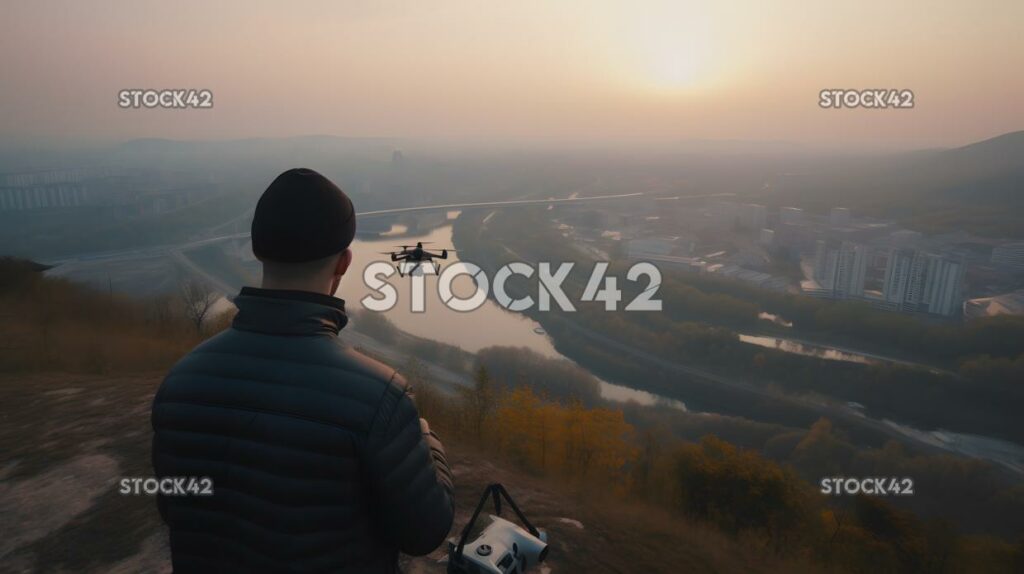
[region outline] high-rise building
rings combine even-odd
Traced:
[[[869,252],[867,246],[844,241],[840,247],[837,259],[837,265],[835,290],[837,298],[858,298],[863,296]]]
[[[780,223],[786,225],[798,225],[802,223],[804,214],[802,209],[794,207],[782,207],[780,210]]]
[[[932,256],[929,260],[922,298],[922,302],[929,313],[948,316],[961,312],[963,299],[962,283],[965,270],[965,266],[962,261],[955,261],[937,256]]]
[[[912,267],[915,255],[913,251],[899,250],[892,250],[889,255],[884,276],[882,292],[883,300],[896,310],[905,310],[904,306],[908,289],[908,285],[911,281]]]
[[[824,240],[817,240],[813,268],[813,276],[824,288],[831,289],[831,279],[834,275],[835,258],[836,252],[828,247],[828,243]]]
[[[892,250],[887,263],[883,287],[883,298],[886,304],[895,310],[908,311],[918,311],[947,316],[955,314],[961,309],[963,297],[962,286],[965,269],[964,263],[938,255],[908,250]]]
[[[995,265],[1009,271],[1024,271],[1024,242],[1017,242],[1000,245],[994,248],[991,257],[991,262]]]
[[[54,184],[45,186],[22,188],[10,188],[0,187],[0,211],[32,209],[56,207],[71,207],[83,204],[87,198],[87,187],[82,184]]]
[[[839,207],[833,207],[830,212],[830,225],[834,227],[843,227],[849,225],[851,218],[851,214],[849,208]]]
[[[819,239],[815,256],[814,275],[824,293],[832,297],[842,299],[863,297],[866,274],[870,252],[867,246],[845,241],[836,246]]]

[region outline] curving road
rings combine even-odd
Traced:
[[[405,213],[444,210],[513,207],[536,205],[558,205],[633,198],[644,196],[644,192],[600,196],[496,201],[443,204],[375,210],[355,213],[358,218],[370,218]],[[174,251],[182,251],[228,240],[249,238],[249,232],[223,234],[187,242],[134,249],[121,250],[83,254],[42,262],[48,265],[59,266],[80,263],[141,259],[167,255]],[[736,194],[724,193],[670,198],[674,200],[699,199],[732,196]],[[226,224],[220,224],[213,230],[223,228]],[[227,222],[234,223],[244,215]]]

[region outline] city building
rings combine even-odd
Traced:
[[[770,246],[774,244],[775,236],[774,230],[765,228],[761,229],[759,241],[762,245]]]
[[[916,251],[908,250],[892,250],[889,255],[883,282],[882,297],[885,304],[894,310],[901,311],[915,310],[920,299],[921,284],[922,278],[923,260]]]
[[[963,262],[944,257],[940,255],[908,250],[895,249],[890,252],[883,283],[882,300],[885,307],[894,310],[924,312],[946,316],[954,315],[961,311],[963,299],[963,281],[965,266]]]
[[[62,184],[46,184],[34,187],[14,188],[0,187],[0,211],[10,211],[60,207],[75,207],[83,204],[87,198],[87,191],[86,186],[79,184]]]
[[[100,178],[107,178],[120,172],[110,167],[87,167],[0,174],[0,211],[32,210],[37,209],[76,207],[93,201],[88,183]]]
[[[866,246],[849,242],[842,242],[838,253],[834,287],[836,298],[858,298],[864,295],[866,271],[870,252]]]
[[[963,290],[964,264],[960,261],[956,261],[936,255],[929,255],[924,284],[924,291],[921,296],[921,303],[925,306],[922,310],[935,315],[942,315],[948,317],[963,311]]]
[[[833,298],[843,299],[863,297],[864,293],[866,272],[870,255],[868,246],[845,241],[835,246],[823,240],[818,240],[813,267],[815,280],[819,289]]]

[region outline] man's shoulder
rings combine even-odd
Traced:
[[[215,404],[230,408],[275,412],[366,429],[390,405],[397,404],[408,391],[406,380],[393,368],[358,351],[337,338],[270,336],[229,329],[199,345],[177,363],[166,376],[154,401],[154,405],[166,402]]]
[[[406,381],[394,368],[359,351],[338,338],[330,337],[305,337],[273,336],[236,330],[230,328],[200,344],[178,362],[171,370],[171,375],[212,369],[221,372],[234,363],[260,363],[294,371],[314,369],[331,378],[338,372],[365,382],[378,384],[382,392],[385,386],[390,386],[401,392],[409,390]],[[243,369],[251,373],[251,367]]]
[[[405,391],[408,387],[406,381],[396,369],[376,359],[366,355],[347,344],[340,342],[336,342],[335,351],[340,362],[347,370],[358,373],[371,379],[396,386],[398,390]]]

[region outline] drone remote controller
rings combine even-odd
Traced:
[[[520,574],[544,561],[547,556],[548,548],[546,532],[536,529],[524,516],[501,484],[491,484],[486,488],[474,513],[464,529],[457,543],[453,539],[449,541],[449,551],[448,574]],[[474,541],[467,543],[471,530],[489,496],[493,498],[496,515],[490,515],[491,522]],[[525,527],[521,527],[500,517],[502,496],[507,501]]]

